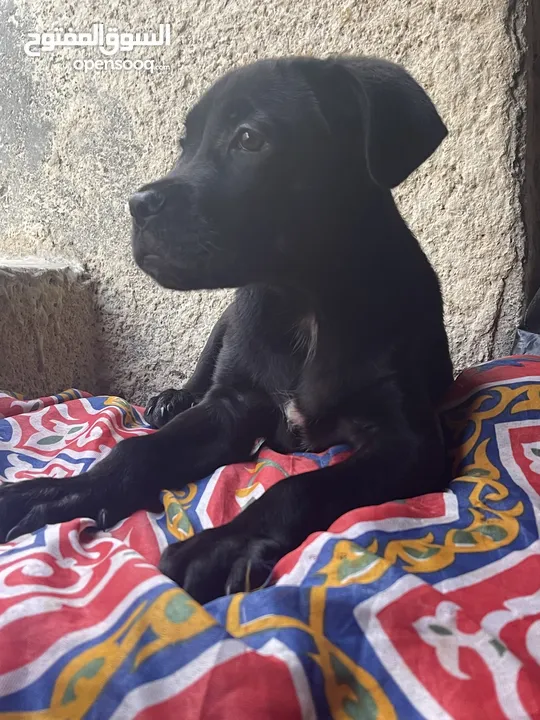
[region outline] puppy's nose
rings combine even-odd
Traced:
[[[165,204],[165,196],[157,190],[145,190],[143,191],[135,192],[129,199],[130,214],[136,219],[142,220],[154,215],[158,214]]]

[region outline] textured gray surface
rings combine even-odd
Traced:
[[[444,289],[448,327],[457,367],[484,359],[508,349],[521,305],[524,229],[519,199],[523,181],[524,53],[522,4],[492,0],[386,0],[379,2],[328,0],[294,3],[288,0],[159,1],[94,0],[79,4],[62,0],[10,0],[0,6],[2,72],[0,76],[0,123],[6,133],[0,151],[0,252],[74,258],[99,282],[99,330],[104,352],[102,381],[109,390],[138,400],[152,390],[179,383],[192,367],[213,322],[226,301],[225,292],[176,294],[158,288],[135,268],[130,256],[127,196],[138,185],[162,174],[170,167],[186,110],[212,81],[229,67],[271,55],[354,53],[379,55],[403,63],[429,91],[451,133],[436,154],[397,191],[400,208],[439,272]],[[24,33],[69,26],[83,32],[96,20],[126,30],[155,29],[161,21],[173,24],[170,48],[132,51],[131,57],[153,58],[170,69],[152,74],[132,71],[78,72],[71,67],[72,59],[89,57],[90,50],[63,50],[34,59],[23,55]]]
[[[2,346],[0,368],[0,390],[8,390],[35,396],[40,396],[72,387],[83,387],[93,392],[98,392],[99,349],[96,336],[95,291],[82,268],[59,261],[52,262],[30,259],[10,260],[0,257],[0,336]]]
[[[527,87],[527,117],[526,140],[527,149],[526,176],[525,191],[523,195],[528,243],[527,245],[526,280],[526,296],[527,302],[531,300],[540,285],[540,31],[540,0],[532,0],[528,4],[527,30],[526,34],[528,49],[526,61]]]

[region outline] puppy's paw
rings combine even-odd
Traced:
[[[151,425],[156,428],[160,428],[176,416],[196,404],[197,400],[188,390],[182,390],[168,389],[153,397],[149,401],[145,410],[144,419]]]
[[[80,475],[74,481],[47,477],[27,480],[20,482],[0,485],[0,543],[7,542],[27,533],[31,533],[48,524],[60,523],[78,517],[95,517],[89,493],[84,488],[87,475]]]
[[[96,520],[96,530],[106,529],[140,509],[161,512],[160,487],[154,482],[156,457],[153,451],[153,434],[125,439],[88,471],[72,478],[60,478],[45,477],[30,479],[15,483],[0,484],[0,544],[24,534],[33,532],[46,525],[60,523],[83,517]]]
[[[221,596],[241,592],[247,592],[259,589],[268,583],[274,566],[287,551],[272,539],[262,536],[250,537],[241,532],[235,532],[234,522],[223,526],[203,531],[188,540],[170,545],[163,554],[160,563],[160,570],[184,589],[200,604],[204,604]]]

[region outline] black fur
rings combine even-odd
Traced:
[[[89,472],[71,480],[39,479],[0,488],[0,536],[11,538],[49,523],[90,515],[104,528],[140,508],[159,509],[159,491],[202,478],[223,464],[247,461],[258,438],[283,453],[301,449],[322,450],[335,443],[349,443],[353,456],[338,465],[282,480],[230,523],[169,547],[160,568],[201,602],[263,583],[276,561],[314,531],[326,529],[340,514],[357,507],[442,490],[446,485],[444,450],[437,420],[437,406],[453,378],[437,276],[395,206],[390,189],[402,181],[435,150],[447,132],[428,96],[400,66],[372,58],[284,59],[262,61],[230,73],[215,83],[188,115],[182,154],[169,174],[132,195],[133,251],[137,263],[163,286],[175,289],[237,287],[236,297],[214,329],[192,378],[181,391],[168,390],[150,401],[147,416],[160,432],[122,442]]]

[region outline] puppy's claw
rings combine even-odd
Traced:
[[[34,532],[45,525],[43,506],[36,506],[24,516],[22,520],[9,530],[6,536],[6,542],[9,542],[23,535]]]
[[[97,526],[100,530],[106,530],[109,526],[107,520],[108,517],[106,509],[102,508],[98,513]]]
[[[151,425],[156,428],[160,428],[176,416],[193,406],[196,402],[194,396],[188,391],[183,389],[179,390],[170,389],[164,391],[158,395],[151,398],[144,413],[145,420]]]
[[[108,517],[106,509],[102,508],[99,512],[94,526],[90,526],[85,529],[89,532],[94,534],[103,531],[107,530],[110,526],[108,522]]]
[[[251,558],[249,558],[246,564],[245,582],[244,585],[245,592],[250,592],[251,590],[250,576],[251,568]]]
[[[20,527],[17,525],[10,529],[10,531],[6,534],[5,541],[6,543],[10,542],[15,539],[21,534],[18,529]]]
[[[276,561],[260,557],[256,554],[245,559],[241,557],[234,563],[229,574],[225,587],[226,596],[240,592],[252,592],[263,589],[269,585],[271,581],[273,571],[273,567]]]
[[[207,529],[185,541],[170,545],[162,556],[159,567],[162,572],[181,586],[196,600],[202,605],[224,594],[228,595],[260,589],[267,586],[271,581],[273,567],[287,550],[269,537],[250,537],[249,533],[243,533],[241,526],[237,532],[234,521],[228,525]]]

